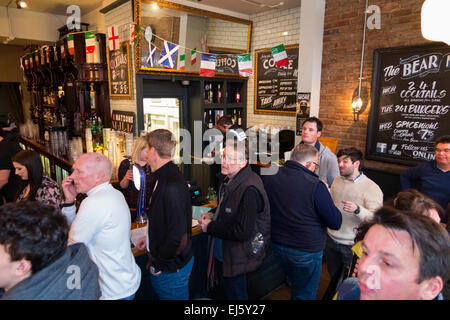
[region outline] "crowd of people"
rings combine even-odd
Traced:
[[[363,173],[363,152],[353,147],[339,150],[336,155],[318,140],[324,127],[317,117],[305,119],[302,129],[302,142],[295,146],[285,164],[273,175],[259,175],[250,168],[248,139],[242,134],[228,134],[230,126],[223,125],[224,145],[218,177],[218,199],[216,207],[200,215],[198,225],[208,235],[206,276],[211,299],[248,300],[247,275],[260,267],[270,246],[287,277],[293,299],[316,300],[324,260],[331,279],[347,278],[334,289],[337,300],[382,299],[413,299],[436,300],[449,298],[450,240],[447,223],[450,200],[450,136],[439,137],[435,142],[435,159],[403,172],[400,179],[404,190],[385,202],[381,188]],[[152,287],[160,300],[189,300],[189,280],[195,261],[192,245],[192,208],[190,191],[182,173],[173,160],[177,140],[169,130],[159,129],[137,139],[132,158],[123,161],[119,169],[119,184],[115,187],[111,184],[112,166],[110,161],[100,153],[85,153],[74,162],[72,173],[62,181],[61,189],[51,178],[44,176],[38,152],[12,148],[13,142],[0,138],[0,187],[5,204],[0,206],[0,289],[1,299],[88,299],[133,300],[141,284],[142,273],[134,258],[130,242],[131,226],[143,209],[148,216],[147,233],[137,241],[136,248],[148,252],[148,270]],[[140,170],[143,184],[137,189],[134,184],[133,164]]]

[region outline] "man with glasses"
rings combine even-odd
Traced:
[[[408,169],[402,173],[400,177],[403,190],[410,188],[416,188],[425,195],[439,203],[444,209],[447,208],[450,202],[450,135],[445,135],[437,139],[435,143],[435,160],[425,162],[415,167]],[[446,215],[442,222],[447,224],[448,216],[448,208],[446,214]]]
[[[275,256],[281,263],[291,284],[291,299],[315,300],[321,273],[322,257],[326,241],[326,228],[337,230],[341,227],[342,217],[340,210],[334,204],[327,187],[314,172],[318,165],[319,153],[315,147],[307,144],[298,144],[291,153],[291,159],[286,161],[285,165],[278,170],[277,174],[261,176],[269,198],[271,214],[271,229],[272,247]]]

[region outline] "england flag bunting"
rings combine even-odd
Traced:
[[[174,68],[174,64],[176,60],[179,47],[180,46],[167,41],[164,41],[164,46],[162,51],[161,52],[160,58],[158,62],[166,67],[173,69]]]

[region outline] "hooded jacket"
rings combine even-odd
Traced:
[[[101,295],[98,279],[98,269],[94,262],[89,258],[87,247],[82,243],[78,243],[67,247],[66,251],[58,258],[43,269],[33,274],[29,277],[21,281],[5,293],[2,298],[4,300],[97,300]]]

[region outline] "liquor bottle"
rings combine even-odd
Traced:
[[[240,103],[240,97],[239,88],[238,90],[237,88],[235,97],[236,103]]]
[[[212,113],[212,110],[209,110],[208,113],[208,118],[207,120],[208,128],[214,128],[214,117]]]
[[[204,99],[204,103],[207,104],[209,103],[209,84],[205,84],[205,89],[204,87],[205,92]]]
[[[90,98],[91,112],[96,112],[96,94],[94,88],[94,83],[91,83],[90,88]]]
[[[221,101],[221,90],[220,83],[218,84],[217,99],[217,103],[219,103],[220,105]]]
[[[208,98],[209,103],[212,104],[213,102],[213,93],[212,82],[209,87]]]
[[[232,118],[233,120],[233,124],[237,125],[237,110],[235,109],[233,109],[233,114]]]
[[[238,126],[241,126],[242,125],[242,121],[241,112],[242,111],[238,110],[238,117],[237,115],[238,119],[238,124],[237,122]]]

